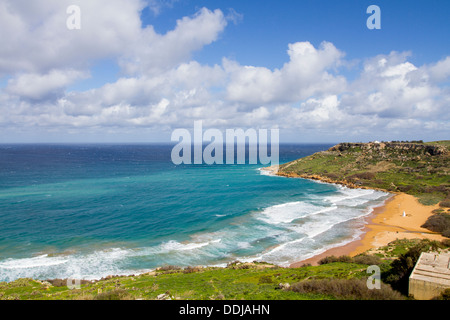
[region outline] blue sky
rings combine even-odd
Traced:
[[[35,0],[31,6],[26,0],[4,0],[0,5],[0,36],[5,44],[0,49],[0,142],[143,142],[170,141],[171,132],[178,127],[192,128],[194,120],[203,120],[204,126],[224,130],[228,128],[279,128],[282,142],[322,142],[425,139],[423,140],[449,139],[450,73],[450,25],[448,21],[449,1],[413,1],[317,0],[313,1],[161,0],[72,0]],[[68,16],[65,9],[73,3],[80,7],[81,30],[69,30],[65,27]],[[368,30],[366,8],[373,3],[381,8],[381,30]]]
[[[359,60],[378,54],[388,54],[392,51],[408,51],[412,53],[410,61],[420,64],[429,63],[446,57],[450,52],[450,25],[448,21],[450,6],[448,1],[374,1],[355,0],[333,1],[328,0],[250,1],[229,0],[215,1],[208,0],[204,1],[178,0],[169,5],[162,5],[161,11],[156,14],[148,7],[141,12],[142,26],[152,25],[158,33],[163,34],[173,29],[180,17],[194,15],[200,8],[221,9],[225,15],[233,11],[242,16],[235,24],[231,23],[215,42],[194,53],[192,57],[202,63],[211,64],[221,63],[223,56],[238,60],[241,64],[263,66],[270,68],[280,68],[287,60],[286,48],[288,43],[307,40],[317,47],[322,41],[329,41],[337,45],[340,50],[344,51],[348,59]],[[370,15],[365,12],[370,4],[377,4],[382,11],[382,30],[367,30],[366,21]],[[119,71],[112,61],[101,61],[93,68],[100,73],[97,78],[100,84],[104,79],[115,80]]]
[[[448,38],[450,31],[448,20],[450,5],[449,1],[392,1],[354,0],[332,1],[327,0],[249,1],[224,0],[220,1],[195,1],[179,0],[173,4],[172,9],[165,8],[156,17],[149,9],[142,14],[143,24],[153,24],[158,32],[164,33],[172,29],[179,17],[194,14],[200,7],[219,8],[226,14],[232,9],[242,15],[242,20],[236,25],[230,25],[223,33],[218,41],[206,47],[194,57],[208,63],[219,63],[223,56],[230,56],[238,60],[243,64],[262,65],[270,68],[281,67],[286,60],[286,44],[300,41],[308,41],[317,46],[323,41],[329,41],[345,52],[350,59],[359,59],[377,54],[388,54],[392,51],[414,51],[414,61],[419,63],[433,61],[447,56],[450,45]],[[369,16],[365,11],[371,3],[378,5],[382,11],[382,30],[372,31],[366,28],[366,21]]]

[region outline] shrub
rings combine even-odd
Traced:
[[[402,186],[398,186],[398,189],[399,191],[407,193],[413,189],[413,186],[411,185],[400,185]]]
[[[25,287],[29,286],[31,281],[34,281],[30,278],[20,278],[10,283],[11,287]]]
[[[363,173],[359,173],[348,176],[347,179],[351,181],[356,181],[361,179],[362,180],[371,180],[375,179],[376,175],[374,173],[370,172],[361,172]]]
[[[95,300],[128,300],[128,292],[122,289],[114,289],[116,290],[109,291],[102,293],[98,294],[94,299]]]
[[[259,278],[259,284],[262,284],[273,283],[273,280],[271,276],[267,275],[264,275]]]
[[[450,198],[449,200],[448,198],[444,200],[439,203],[439,206],[442,207],[450,208]]]
[[[367,279],[321,279],[319,280],[308,280],[299,282],[292,285],[290,289],[291,290],[298,293],[312,293],[330,295],[340,299],[365,300],[397,300],[404,299],[402,295],[395,291],[388,285],[381,283],[381,288],[370,290],[367,286]]]
[[[185,268],[184,267],[183,273],[187,274],[188,273],[195,273],[201,271],[202,268],[200,267],[193,267],[189,266]]]
[[[358,178],[363,179],[369,180],[374,179],[376,175],[374,174],[376,173],[370,172],[365,172],[357,174]]]
[[[78,294],[74,299],[79,300],[94,300],[95,296],[86,292],[82,292],[79,296]]]
[[[345,255],[337,257],[333,255],[324,258],[319,261],[318,264],[320,265],[337,262],[351,263],[352,262],[352,258],[348,256]]]
[[[215,299],[218,300],[224,300],[225,298],[226,297],[222,294],[220,294],[216,296]]]
[[[313,265],[310,263],[305,263],[300,266],[301,267],[309,267]]]
[[[231,268],[233,269],[238,265],[242,263],[238,260],[230,262],[227,264],[227,268]]]
[[[450,288],[446,289],[439,295],[439,296],[434,299],[435,300],[450,300]]]
[[[382,262],[379,256],[361,254],[361,255],[356,256],[353,258],[353,262],[358,264],[373,265],[378,265],[382,263]]]
[[[46,280],[50,283],[55,287],[62,287],[67,286],[67,279],[49,279],[51,280]]]
[[[382,263],[381,259],[377,256],[372,255],[360,254],[360,255],[353,257],[353,258],[345,255],[337,257],[335,256],[329,256],[322,259],[317,263],[321,265],[336,262],[348,263],[352,263],[370,265],[378,265]]]
[[[426,228],[434,232],[436,232],[440,233],[444,236],[450,238],[450,214],[444,213],[445,212],[441,212],[433,215],[428,218],[426,222],[421,227]]]
[[[437,192],[446,193],[448,187],[445,185],[440,185],[436,186],[429,186],[426,188],[426,192],[431,192],[429,193]]]
[[[181,270],[181,267],[172,265],[165,265],[167,266],[163,266],[157,269],[157,271],[177,271]]]
[[[337,174],[333,173],[328,173],[326,174],[325,175],[325,176],[331,179],[336,180],[340,179],[340,178]]]

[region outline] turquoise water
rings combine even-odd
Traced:
[[[10,281],[22,277],[30,277],[42,279],[74,277],[88,279],[97,279],[110,274],[134,274],[147,271],[162,265],[222,265],[235,260],[247,261],[260,260],[286,265],[319,253],[328,248],[348,242],[359,236],[364,225],[363,217],[388,197],[386,193],[370,190],[357,190],[300,179],[291,179],[271,176],[259,170],[261,165],[187,165],[175,166],[170,160],[171,145],[67,145],[0,145],[0,281]],[[280,162],[285,162],[327,149],[330,145],[281,145],[280,150]]]

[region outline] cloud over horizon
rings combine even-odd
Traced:
[[[204,127],[229,128],[236,127],[279,128],[288,132],[294,139],[296,135],[312,140],[320,133],[324,139],[334,139],[380,136],[400,136],[409,130],[430,136],[447,134],[450,130],[448,107],[450,103],[450,56],[426,65],[414,65],[409,59],[412,52],[393,52],[366,57],[355,68],[356,78],[347,77],[348,62],[338,45],[325,41],[316,47],[307,40],[286,44],[287,60],[280,69],[253,65],[242,65],[234,59],[225,56],[213,66],[192,59],[195,53],[218,41],[232,19],[218,9],[201,8],[193,15],[179,18],[173,28],[165,33],[158,33],[152,25],[142,26],[140,14],[148,3],[140,0],[123,1],[117,0],[77,1],[82,10],[82,30],[68,30],[65,26],[67,16],[64,11],[71,1],[40,1],[8,0],[0,3],[0,36],[6,44],[0,47],[0,75],[8,79],[0,90],[0,126],[9,132],[19,131],[23,128],[37,128],[66,135],[106,132],[130,132],[137,138],[142,127],[161,132],[160,139],[170,140],[170,131],[179,127],[192,127],[194,120],[204,120]],[[70,90],[71,86],[92,76],[91,68],[101,59],[113,59],[121,72],[115,80],[87,90]]]

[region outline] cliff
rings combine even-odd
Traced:
[[[412,143],[387,142],[383,142],[377,143],[371,142],[373,143],[341,143],[329,149],[329,151],[346,151],[352,149],[359,148],[364,151],[378,151],[399,150],[405,151],[411,153],[415,153],[418,155],[432,155],[430,156],[442,155],[448,152],[445,144],[441,145],[437,144],[435,145]]]

